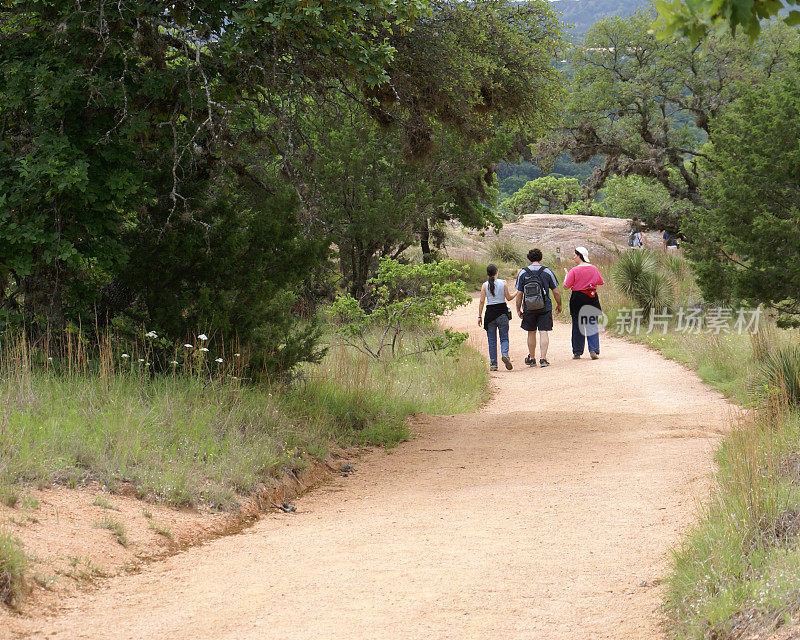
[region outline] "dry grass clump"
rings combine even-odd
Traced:
[[[18,540],[7,533],[0,531],[0,603],[13,607],[18,604],[26,587],[25,573],[27,565],[27,559]]]

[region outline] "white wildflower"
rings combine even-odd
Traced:
[[[140,358],[138,360],[140,363],[145,361],[144,359]]]
[[[154,331],[150,331],[145,334],[145,336],[148,338],[154,339],[158,337],[157,333]]]
[[[130,358],[130,355],[126,353],[124,353],[120,355],[123,359],[127,359]]]
[[[199,340],[204,341],[208,340],[208,338],[205,334],[201,334],[197,336]]]
[[[242,355],[239,353],[235,353],[234,355],[235,357],[239,357]]]
[[[223,358],[219,357],[215,359],[215,362],[220,363],[224,362],[223,361]]]
[[[188,349],[194,348],[194,345],[190,344],[191,343],[187,343],[183,345],[186,348],[190,348]]]
[[[209,351],[210,350],[204,347],[201,347],[199,350],[204,353]]]
[[[171,365],[175,366],[179,364],[178,361],[177,361],[174,360],[170,362]]]

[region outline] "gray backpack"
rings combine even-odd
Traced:
[[[546,305],[546,300],[549,295],[549,286],[542,278],[546,269],[543,265],[538,270],[534,271],[527,267],[523,268],[527,275],[523,288],[523,311],[539,311],[544,309]]]

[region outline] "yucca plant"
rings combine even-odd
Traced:
[[[638,304],[644,311],[644,315],[648,318],[652,311],[658,312],[665,311],[672,312],[674,304],[672,292],[672,285],[668,277],[656,271],[648,271],[643,274],[639,287],[634,293],[634,298]]]
[[[656,262],[653,256],[649,251],[641,250],[635,250],[621,253],[612,273],[612,278],[618,290],[630,299],[635,300],[635,295],[642,285],[645,273],[655,271]]]
[[[791,405],[800,404],[800,345],[791,344],[782,347],[766,355],[763,360],[760,369],[763,389],[771,396]]]
[[[672,310],[674,304],[672,292],[672,283],[669,277],[659,272],[657,268],[657,262],[651,252],[644,250],[626,251],[621,255],[612,273],[612,278],[619,291],[643,309],[645,317],[649,317],[652,311]]]
[[[663,266],[666,272],[672,275],[676,280],[681,281],[689,277],[690,273],[688,261],[679,255],[668,253],[663,254]]]

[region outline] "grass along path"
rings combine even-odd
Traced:
[[[114,579],[100,591],[76,596],[55,619],[18,621],[16,631],[23,637],[112,639],[138,637],[261,639],[265,634],[290,639],[346,636],[350,638],[531,638],[543,640],[579,637],[637,640],[660,637],[661,581],[668,571],[668,548],[677,542],[707,490],[711,457],[733,407],[682,367],[641,346],[607,337],[600,361],[570,360],[568,327],[558,324],[552,338],[549,370],[523,368],[524,340],[515,320],[511,338],[515,371],[493,374],[494,397],[479,414],[422,417],[412,424],[419,437],[390,451],[368,455],[352,474],[299,499],[297,514],[271,514],[242,535],[225,538],[151,566],[136,575]],[[481,350],[485,334],[474,325],[477,303],[450,319],[456,327],[469,329]],[[115,626],[107,625],[107,612],[114,607]]]
[[[399,359],[380,363],[342,347],[332,347],[322,364],[306,367],[302,381],[291,386],[252,386],[233,380],[138,374],[96,375],[57,375],[20,368],[7,370],[0,377],[0,495],[5,503],[22,494],[26,485],[43,487],[55,484],[73,487],[95,482],[113,491],[131,487],[141,498],[170,504],[229,509],[261,483],[291,470],[296,471],[326,456],[332,446],[367,445],[392,446],[407,437],[406,418],[413,413],[471,411],[485,398],[486,374],[480,356],[466,348],[460,351],[457,373],[450,358],[440,354],[425,354],[421,359]]]
[[[231,379],[206,380],[182,376],[72,374],[56,375],[13,365],[13,358],[0,358],[0,628],[4,627],[4,604],[36,608],[41,591],[24,598],[34,584],[56,592],[97,577],[115,574],[150,557],[163,555],[171,546],[186,546],[236,525],[239,503],[247,507],[242,517],[252,516],[251,494],[264,485],[282,490],[284,479],[306,469],[313,476],[315,462],[344,446],[369,445],[391,447],[409,437],[405,419],[414,413],[472,411],[485,399],[488,375],[480,355],[465,346],[455,360],[440,354],[377,363],[342,347],[333,347],[321,364],[307,367],[301,380],[292,386],[253,386]],[[409,348],[425,336],[408,336]]]

